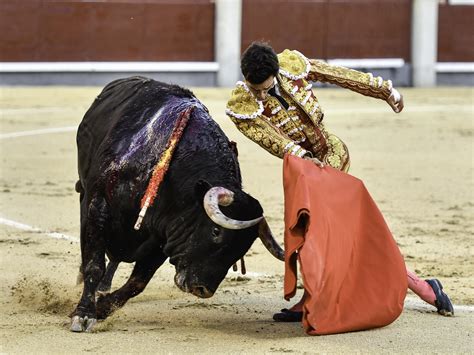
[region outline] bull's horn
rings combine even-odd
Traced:
[[[229,229],[236,230],[248,228],[259,223],[264,217],[259,217],[255,219],[243,221],[230,218],[224,215],[218,205],[227,206],[233,202],[234,193],[231,191],[223,187],[212,187],[206,193],[203,200],[204,209],[211,220],[219,226]]]
[[[284,262],[284,251],[277,242],[273,236],[269,226],[264,217],[259,226],[259,237],[264,245],[271,254],[276,258]]]

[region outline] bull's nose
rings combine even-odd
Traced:
[[[188,290],[185,284],[185,278],[183,274],[181,273],[176,273],[174,279],[176,286],[180,289],[185,292],[188,292]]]
[[[191,293],[196,296],[202,298],[210,298],[212,295],[213,297],[213,292],[209,291],[206,287],[202,286],[193,286],[191,289]]]

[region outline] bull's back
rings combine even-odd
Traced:
[[[78,129],[77,136],[78,160],[79,176],[86,177],[93,158],[99,147],[114,128],[121,116],[120,112],[133,98],[144,84],[150,80],[142,77],[132,77],[114,81],[108,84],[97,97],[84,116]]]
[[[176,86],[163,83],[144,77],[136,76],[114,81],[107,85],[93,103],[85,115],[78,129],[77,138],[79,176],[83,179],[87,178],[90,173],[95,174],[102,164],[104,159],[113,157],[114,152],[120,152],[129,144],[134,135],[145,126],[153,115],[171,95],[181,95],[192,98],[192,93]]]

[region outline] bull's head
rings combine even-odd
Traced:
[[[211,297],[228,272],[229,268],[245,254],[258,235],[270,252],[279,259],[284,260],[283,251],[273,237],[263,215],[263,211],[258,201],[240,190],[234,192],[222,187],[213,187],[207,182],[201,181],[196,184],[195,195],[203,209],[204,218],[195,218],[194,231],[185,244],[184,250],[170,257],[170,262],[176,266],[175,284],[182,290],[203,298]]]

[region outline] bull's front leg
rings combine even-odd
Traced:
[[[143,291],[153,276],[156,271],[163,263],[167,257],[161,252],[156,252],[145,259],[137,261],[130,277],[122,287],[115,291],[109,294],[100,294],[97,300],[97,319],[104,319],[116,310],[124,305],[130,298],[134,297]]]
[[[104,274],[105,268],[105,231],[109,214],[106,202],[103,198],[96,197],[91,200],[88,206],[87,217],[81,220],[81,245],[82,265],[84,276],[83,292],[80,300],[75,310],[72,315],[71,331],[76,332],[90,331],[96,322],[97,317],[96,312],[95,296],[97,287]]]
[[[111,290],[112,281],[119,264],[119,262],[115,261],[109,261],[107,265],[105,273],[102,279],[97,288],[97,292],[100,294],[101,293],[107,293]]]

